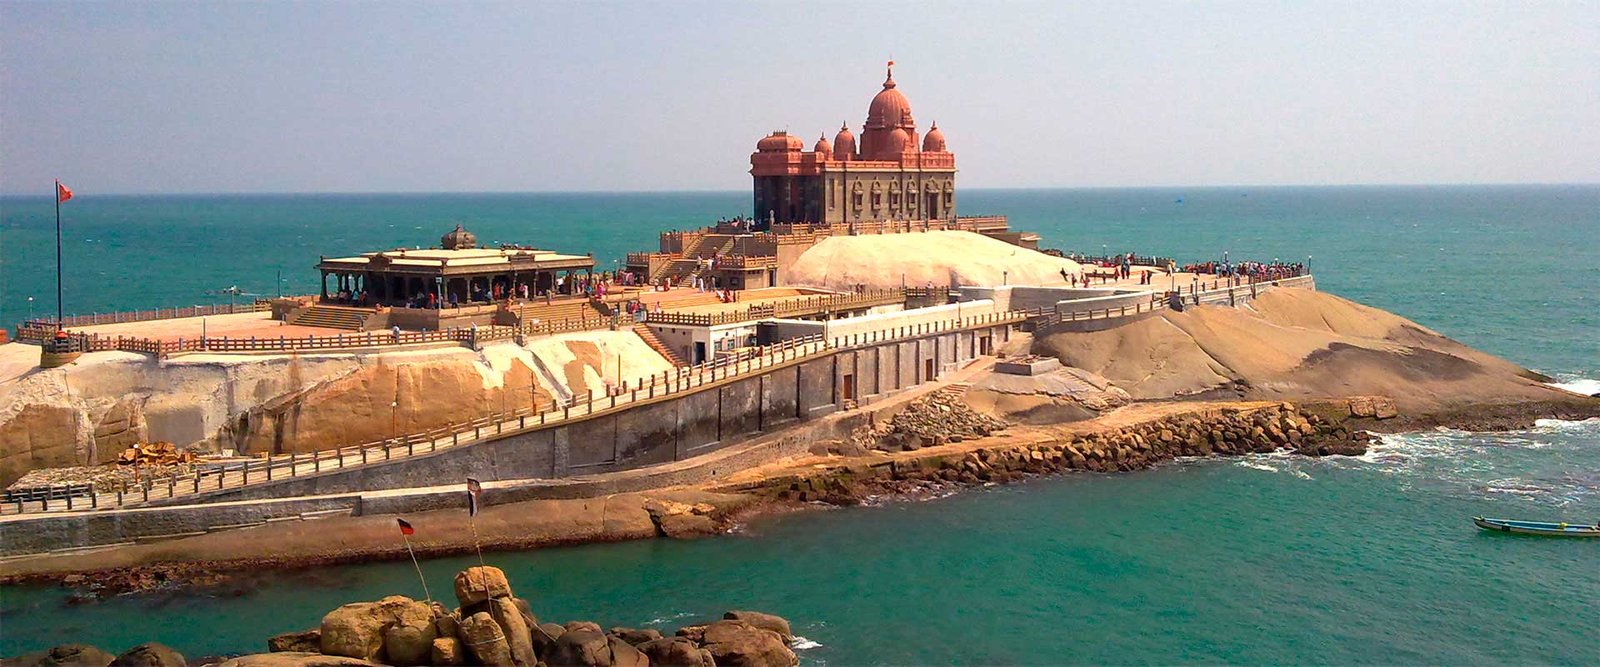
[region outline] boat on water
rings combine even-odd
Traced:
[[[1570,537],[1600,537],[1600,526],[1579,524],[1547,522],[1524,521],[1478,517],[1474,517],[1473,521],[1479,527],[1486,530],[1531,535]]]

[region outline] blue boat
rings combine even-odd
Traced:
[[[1473,522],[1484,530],[1530,535],[1569,537],[1600,537],[1600,525],[1525,521],[1474,517]]]

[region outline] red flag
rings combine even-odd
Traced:
[[[481,483],[477,480],[473,478],[467,478],[467,489],[469,496],[469,516],[476,516],[479,510],[480,501],[480,497],[482,490]]]
[[[397,523],[402,534],[407,536],[414,535],[415,531],[411,524],[403,519],[397,519]]]
[[[58,181],[56,183],[58,203],[67,201],[71,199],[73,195],[72,191],[66,186]]]

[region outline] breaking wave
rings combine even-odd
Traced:
[[[797,635],[793,637],[789,647],[795,650],[807,650],[822,647],[823,644],[809,639],[802,636]]]
[[[1577,377],[1563,377],[1561,381],[1548,383],[1546,385],[1589,396],[1600,394],[1600,379],[1593,379]]]

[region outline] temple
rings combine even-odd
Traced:
[[[487,303],[510,297],[528,298],[553,294],[568,295],[578,293],[578,272],[591,276],[595,261],[588,255],[568,255],[523,246],[507,245],[496,248],[477,248],[475,236],[458,225],[443,236],[439,247],[427,249],[395,249],[342,258],[323,258],[317,266],[322,275],[321,299],[366,305],[401,307],[438,307],[443,304]],[[336,278],[335,290],[330,294],[328,277]]]
[[[751,158],[756,229],[765,229],[773,223],[811,223],[834,224],[861,221],[936,220],[955,218],[955,158],[935,122],[920,140],[910,104],[893,79],[892,63],[881,89],[871,101],[859,142],[846,125],[842,125],[830,144],[824,133],[807,152],[802,138],[778,130],[760,140]]]

